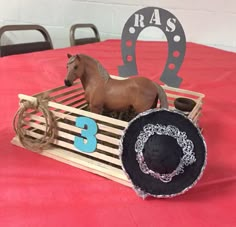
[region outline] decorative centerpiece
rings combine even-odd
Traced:
[[[146,25],[160,27],[166,34],[169,46],[169,53],[165,69],[160,79],[168,85],[161,86],[144,77],[139,76],[126,78],[122,77],[111,76],[99,62],[95,59],[83,54],[72,55],[68,54],[68,60],[67,65],[68,71],[64,81],[65,86],[58,87],[31,96],[20,94],[20,107],[14,119],[14,128],[17,134],[12,141],[16,145],[25,147],[33,151],[37,151],[41,154],[105,177],[134,188],[138,195],[144,198],[148,196],[167,198],[182,194],[194,186],[201,176],[206,165],[207,150],[205,142],[198,126],[198,122],[201,112],[204,95],[200,93],[177,88],[182,80],[177,74],[183,60],[185,52],[185,37],[182,27],[176,17],[167,11],[159,8],[148,7],[138,11],[131,16],[125,25],[122,36],[122,53],[124,65],[119,67],[120,74],[130,76],[136,72],[135,47],[137,36]],[[126,45],[129,40],[132,45]],[[132,58],[127,57],[132,54]]]

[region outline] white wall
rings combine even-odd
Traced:
[[[69,29],[72,24],[77,23],[93,23],[98,27],[102,39],[115,38],[120,38],[123,27],[127,19],[137,10],[147,6],[156,6],[168,10],[176,16],[180,21],[185,31],[187,40],[193,42],[211,45],[216,45],[222,48],[236,50],[236,0],[230,0],[225,1],[221,0],[164,0],[75,0],[0,0],[0,26],[8,24],[23,24],[31,23],[40,24],[46,27],[52,38],[55,48],[61,47],[65,47],[69,45]],[[156,32],[154,28],[153,32],[150,30],[143,33],[143,38],[154,38],[160,40],[165,39],[164,35],[160,32]],[[8,33],[5,38],[4,42],[10,42],[15,39],[20,38],[14,33]],[[23,33],[21,39],[25,39]],[[30,34],[33,36],[37,36],[37,34]]]

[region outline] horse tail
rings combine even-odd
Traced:
[[[168,109],[168,101],[166,93],[162,87],[163,86],[161,86],[158,84],[154,82],[153,82],[155,85],[157,89],[157,102],[159,98],[160,102],[160,106],[161,108],[165,108]]]

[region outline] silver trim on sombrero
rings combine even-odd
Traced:
[[[129,122],[127,127],[124,130],[120,140],[119,147],[119,155],[121,162],[121,166],[128,179],[130,180],[133,186],[133,188],[137,194],[139,196],[143,198],[144,199],[149,196],[151,196],[157,198],[171,198],[183,194],[189,190],[194,187],[201,178],[206,167],[207,163],[207,148],[205,140],[201,133],[200,129],[199,129],[193,121],[183,114],[178,111],[166,109],[162,108],[163,109],[151,109],[141,113],[134,118]],[[193,124],[196,128],[200,137],[201,137],[205,148],[205,158],[204,163],[199,174],[199,175],[193,183],[180,192],[167,195],[157,195],[146,192],[143,190],[133,182],[129,175],[126,171],[122,161],[123,147],[123,141],[127,130],[132,123],[139,118],[140,118],[153,112],[157,112],[158,111],[166,111],[173,112],[182,116],[183,116]]]
[[[141,131],[139,135],[135,144],[136,158],[139,164],[141,171],[146,174],[149,174],[155,178],[160,180],[165,183],[167,183],[171,181],[174,176],[184,173],[184,167],[187,166],[192,165],[196,160],[193,150],[194,149],[194,145],[192,141],[188,139],[187,138],[186,132],[182,132],[176,127],[172,125],[167,125],[167,126],[159,124],[154,125],[152,124],[148,124],[143,127],[143,131]],[[164,135],[169,136],[175,139],[180,147],[182,148],[183,154],[183,155],[176,169],[171,172],[172,173],[161,174],[150,169],[148,167],[144,159],[143,151],[145,144],[152,135],[154,135],[155,134],[160,135]]]

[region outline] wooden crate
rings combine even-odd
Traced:
[[[120,138],[124,130],[127,126],[129,122],[115,119],[86,111],[87,104],[84,98],[84,91],[79,81],[71,87],[62,86],[30,96],[22,94],[19,95],[20,102],[25,101],[34,102],[38,99],[47,97],[48,101],[48,107],[53,114],[57,124],[57,134],[51,145],[47,148],[39,152],[39,154],[43,155],[68,164],[102,176],[128,186],[132,186],[122,169],[119,157],[119,146]],[[74,145],[75,136],[80,135],[81,129],[75,126],[75,121],[78,116],[85,116],[94,119],[98,126],[98,132],[96,136],[98,142],[96,151],[92,153],[85,153],[78,150]],[[196,103],[195,107],[187,116],[197,123],[201,113],[202,102],[204,97],[204,95],[200,93],[164,86],[163,87],[167,93],[170,109],[174,109],[173,103],[175,98],[180,97],[185,97],[193,99]],[[45,129],[45,119],[42,114],[32,111],[27,114],[28,120],[25,124],[27,125],[27,134],[34,138],[41,138]],[[23,146],[16,135],[11,142],[18,146]],[[113,77],[117,79],[123,79],[119,77]]]

